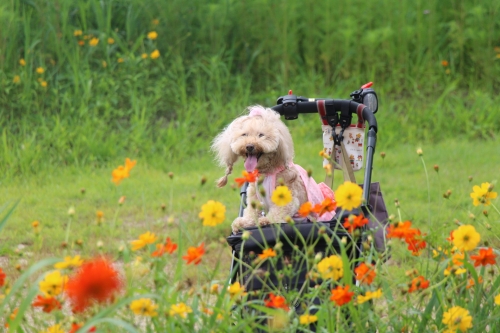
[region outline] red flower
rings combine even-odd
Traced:
[[[353,233],[354,230],[368,224],[369,220],[365,218],[363,214],[361,214],[357,216],[351,215],[347,218],[345,218],[343,225],[348,231],[349,233]]]
[[[251,183],[256,181],[259,176],[258,170],[255,170],[251,172],[243,171],[242,173],[243,177],[241,178],[236,178],[235,181],[238,185],[238,187],[244,186],[242,185],[246,182],[247,182]]]
[[[36,299],[32,304],[33,307],[41,307],[43,310],[43,312],[49,313],[55,309],[60,309],[62,308],[61,304],[56,298],[52,297],[48,297],[46,298],[38,294]]]
[[[354,294],[354,292],[349,292],[349,290],[350,286],[348,285],[344,287],[338,286],[337,287],[337,288],[331,290],[331,295],[330,300],[335,302],[338,306],[341,306],[351,301],[352,297]]]
[[[122,281],[118,273],[107,259],[103,258],[96,258],[83,264],[74,275],[69,278],[65,288],[66,293],[73,306],[73,312],[82,312],[94,302],[101,303],[112,301],[115,293],[119,292],[123,285]]]
[[[205,253],[204,244],[203,242],[199,247],[189,247],[187,251],[187,255],[182,257],[183,259],[187,261],[187,264],[190,264],[192,262],[196,265],[198,265],[201,261],[202,256]]]
[[[269,297],[265,302],[265,306],[271,308],[281,309],[285,310],[289,310],[289,307],[287,306],[285,298],[282,296],[277,296],[270,292]]]
[[[364,262],[357,267],[355,269],[356,276],[356,280],[360,281],[361,283],[365,283],[369,285],[372,283],[374,278],[375,278],[376,274],[374,270],[372,265],[370,265],[371,267],[367,266]]]
[[[485,266],[489,264],[494,265],[496,262],[496,256],[493,252],[493,248],[490,248],[486,249],[480,249],[478,255],[472,255],[469,257],[473,260],[475,260],[474,265],[475,267],[480,266],[480,265]]]
[[[425,289],[429,287],[430,282],[427,280],[422,276],[417,276],[419,277],[414,278],[411,283],[408,292],[410,293],[415,291],[419,289],[421,290]]]
[[[178,247],[177,244],[173,243],[169,237],[167,237],[166,242],[165,244],[157,244],[156,246],[157,250],[155,250],[152,254],[153,257],[160,257],[164,254],[167,253],[171,254],[176,251],[177,247]]]
[[[0,287],[4,286],[6,277],[6,275],[3,271],[1,267],[0,270]]]
[[[72,323],[72,326],[70,331],[68,332],[71,333],[76,333],[82,326],[83,328],[83,324]],[[93,326],[86,332],[96,332],[96,328],[97,327]]]

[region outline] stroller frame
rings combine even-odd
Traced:
[[[314,237],[320,237],[320,233],[326,233],[331,239],[333,245],[343,237],[348,237],[352,242],[352,251],[350,255],[356,260],[361,259],[363,238],[359,237],[355,240],[343,227],[340,222],[351,214],[359,215],[361,210],[365,216],[373,216],[373,208],[370,204],[370,191],[374,154],[378,129],[376,119],[371,109],[362,103],[366,94],[372,94],[376,96],[370,84],[362,87],[351,94],[351,100],[317,98],[315,99],[292,95],[290,90],[289,95],[278,97],[277,105],[271,108],[289,120],[297,119],[300,113],[318,113],[320,107],[327,112],[324,118],[333,129],[339,124],[342,129],[339,135],[334,135],[335,145],[342,145],[344,130],[351,124],[352,114],[357,114],[358,118],[368,123],[368,128],[366,144],[366,160],[363,187],[363,203],[361,207],[352,211],[342,211],[341,216],[336,215],[332,221],[298,223],[293,226],[282,223],[273,224],[263,227],[255,227],[259,231],[253,233],[253,239],[243,241],[241,232],[235,235],[231,235],[226,239],[233,250],[230,268],[229,285],[234,278],[241,280],[245,277],[240,274],[241,266],[236,262],[245,259],[240,257],[241,253],[248,253],[258,248],[276,244],[283,239],[295,239],[294,231],[299,230],[301,239],[314,239]],[[246,206],[248,183],[245,183],[240,190],[240,201],[239,216],[241,217]],[[296,289],[301,287],[304,282],[299,279],[290,286]],[[255,290],[264,287],[257,282]]]

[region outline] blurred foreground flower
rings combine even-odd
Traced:
[[[420,289],[421,290],[425,289],[429,287],[430,282],[427,280],[422,276],[418,276],[412,280],[409,287],[408,292],[411,293]]]
[[[287,186],[277,186],[275,190],[273,191],[271,199],[273,203],[277,205],[278,206],[285,206],[292,201],[292,196],[291,192],[288,188]]]
[[[156,59],[160,57],[160,53],[159,50],[154,50],[150,55],[151,59]]]
[[[271,257],[276,257],[277,254],[276,253],[272,248],[266,248],[262,253],[258,255],[258,256],[260,260],[264,260]]]
[[[61,324],[57,324],[48,328],[47,331],[41,332],[42,333],[64,333],[64,331],[61,327]]]
[[[6,275],[3,271],[1,267],[0,268],[0,287],[3,287],[5,284]]]
[[[155,40],[158,36],[157,32],[156,31],[152,31],[147,34],[148,39]]]
[[[480,249],[478,255],[471,255],[470,258],[475,261],[474,264],[475,267],[481,266],[485,266],[489,264],[492,265],[496,264],[496,255],[497,254],[493,253],[493,249],[491,247],[487,249]]]
[[[228,287],[228,292],[232,298],[240,295],[244,295],[245,294],[245,290],[244,286],[240,286],[242,285],[238,282],[235,282]]]
[[[335,193],[335,199],[337,203],[338,207],[342,208],[344,210],[351,210],[360,206],[362,202],[362,196],[363,192],[360,186],[351,182],[347,181],[338,187]]]
[[[220,224],[225,220],[225,216],[226,208],[222,203],[213,200],[209,200],[206,204],[202,205],[201,210],[199,214],[199,218],[203,220],[203,226],[216,226]]]
[[[348,231],[348,232],[352,234],[355,229],[360,228],[365,225],[370,221],[366,218],[365,218],[363,214],[361,214],[357,216],[355,215],[349,215],[349,217],[345,219],[343,225]]]
[[[183,304],[182,302],[177,304],[171,305],[170,310],[169,312],[170,316],[179,316],[182,318],[186,318],[188,313],[192,313],[192,309],[184,303]]]
[[[156,235],[155,234],[148,231],[148,232],[145,233],[140,235],[138,240],[131,241],[132,247],[132,251],[136,251],[140,249],[149,244],[153,244],[157,239]]]
[[[459,306],[456,306],[451,308],[443,314],[443,318],[442,323],[448,326],[448,332],[455,332],[458,330],[465,332],[469,328],[473,328],[472,322],[472,318],[469,313],[469,311]]]
[[[343,263],[341,258],[337,255],[333,255],[328,257],[321,260],[317,265],[317,270],[321,275],[322,279],[332,279],[336,281],[343,277]]]
[[[332,289],[331,292],[330,300],[334,302],[339,306],[341,306],[351,301],[352,297],[354,294],[354,292],[349,292],[350,285],[346,285],[345,287],[337,286],[337,288],[336,289]]]
[[[113,267],[111,262],[104,258],[97,258],[86,262],[81,266],[75,274],[70,277],[66,285],[66,294],[72,305],[73,312],[82,312],[95,302],[102,304],[113,300],[116,293],[120,292],[123,286],[122,280],[117,270]]]
[[[235,181],[239,187],[244,186],[242,185],[246,182],[250,183],[254,182],[258,179],[259,175],[259,174],[258,170],[254,170],[253,172],[247,172],[245,169],[242,173],[243,177],[239,178],[236,178]]]
[[[137,315],[153,317],[159,315],[156,311],[158,307],[158,305],[154,304],[151,299],[147,298],[143,298],[136,300],[132,301],[130,305],[130,309]]]
[[[490,199],[495,199],[497,196],[497,192],[492,192],[493,188],[491,184],[487,182],[481,184],[481,187],[477,186],[478,185],[473,186],[473,191],[474,192],[470,193],[470,196],[473,200],[473,206],[477,206],[481,204],[487,206],[491,204]]]
[[[205,252],[204,245],[204,243],[200,243],[202,244],[198,247],[189,247],[187,251],[187,255],[186,255],[182,257],[189,265],[192,261],[195,265],[197,265],[202,262],[201,261],[202,257]]]
[[[480,241],[480,235],[472,225],[463,225],[453,232],[453,244],[459,249],[463,251],[470,251],[476,248],[476,247]]]
[[[299,323],[303,325],[306,325],[311,324],[317,322],[318,318],[316,315],[312,315],[306,314],[305,315],[301,315],[299,318]]]
[[[128,158],[126,158],[125,162],[125,166],[120,166],[112,171],[112,181],[117,185],[119,185],[122,180],[126,178],[129,178],[130,174],[130,172],[136,164],[136,160],[133,160],[133,161]]]

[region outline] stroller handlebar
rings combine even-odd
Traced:
[[[318,104],[323,102],[327,117],[338,117],[337,112],[347,112],[351,114],[357,114],[358,117],[368,122],[369,129],[373,128],[376,133],[378,131],[376,118],[368,106],[351,100],[337,99],[326,99],[322,98],[314,99],[308,98],[301,96],[287,95],[279,98],[276,106],[271,108],[285,117],[288,120],[297,119],[299,113],[318,113]]]

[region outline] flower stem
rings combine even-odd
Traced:
[[[65,253],[66,253],[68,245],[69,236],[70,228],[72,220],[72,215],[70,215],[66,230],[65,241],[66,246],[64,252]]]
[[[429,216],[429,223],[431,223],[431,205],[430,190],[430,186],[428,173],[427,171],[425,162],[422,156],[420,156],[424,169],[426,177],[428,193],[428,200],[429,206],[428,210]]]

